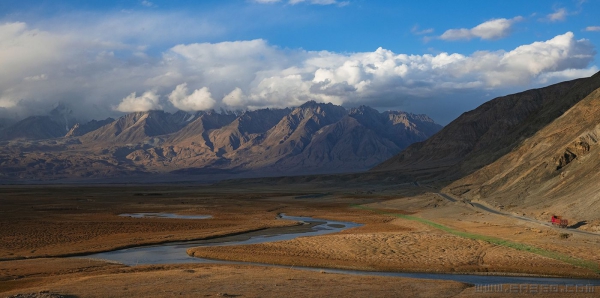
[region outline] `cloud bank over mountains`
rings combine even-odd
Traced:
[[[75,31],[47,30],[31,27],[21,22],[0,24],[0,116],[13,115],[20,117],[47,111],[47,106],[57,102],[68,103],[76,114],[89,118],[103,118],[117,113],[158,109],[191,111],[222,108],[230,110],[296,106],[310,100],[345,105],[365,104],[376,107],[400,107],[409,101],[448,100],[466,92],[486,93],[520,87],[525,88],[593,74],[599,70],[589,66],[596,53],[593,45],[585,39],[579,39],[570,31],[548,40],[535,42],[507,50],[475,52],[469,55],[446,53],[417,55],[398,53],[382,48],[369,52],[347,53],[280,48],[262,39],[225,42],[177,44],[157,55],[147,50],[147,45],[129,42],[127,38],[116,40]],[[502,36],[518,18],[492,20],[474,28],[452,33],[454,39],[469,38],[496,39]],[[122,32],[117,36],[129,36]]]

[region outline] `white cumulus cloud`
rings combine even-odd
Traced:
[[[430,109],[440,106],[446,107],[438,112],[438,117],[455,117],[466,109],[464,102],[475,92],[498,95],[588,75],[597,69],[589,66],[597,53],[589,40],[577,39],[571,31],[547,40],[522,45],[513,49],[474,52],[470,54],[446,53],[417,55],[380,48],[373,51],[346,53],[281,48],[261,39],[212,43],[177,44],[158,54],[153,54],[135,44],[105,40],[100,36],[68,33],[33,28],[23,23],[0,24],[0,112],[21,117],[46,112],[58,101],[69,104],[76,114],[96,119],[120,115],[114,111],[126,112],[156,109],[196,111],[214,108],[248,109],[297,106],[308,100],[313,100],[350,106],[364,104],[382,108],[409,108],[435,116]],[[491,38],[495,36],[484,26],[478,27],[477,34]],[[139,96],[133,91],[150,90]],[[476,98],[482,102],[488,98]]]
[[[540,75],[537,79],[538,82],[542,84],[547,84],[551,82],[564,81],[585,77],[589,77],[593,75],[600,70],[595,66],[587,69],[568,69],[561,71],[545,73]]]
[[[121,112],[143,112],[158,109],[162,109],[162,107],[159,103],[159,97],[155,91],[145,91],[141,96],[137,97],[135,92],[124,98],[120,104],[114,109]]]
[[[244,95],[243,91],[239,88],[235,88],[235,89],[225,96],[224,95],[223,102],[224,104],[230,107],[245,107],[247,101],[247,97]]]
[[[177,108],[184,111],[195,111],[208,110],[214,107],[216,101],[212,97],[212,95],[207,87],[195,90],[190,94],[188,94],[187,82],[179,85],[173,90],[169,96],[169,101]]]
[[[479,38],[487,40],[492,40],[504,38],[510,34],[512,29],[513,24],[524,19],[520,16],[516,17],[511,19],[499,18],[501,19],[493,19],[480,24],[470,29],[465,28],[455,29],[450,29],[444,32],[439,38],[443,40],[469,40],[475,38]]]

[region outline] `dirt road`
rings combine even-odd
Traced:
[[[568,228],[565,229],[553,226],[550,222],[542,221],[522,216],[506,213],[500,211],[484,205],[480,203],[474,202],[469,201],[468,204],[473,208],[499,215],[509,217],[523,221],[534,223],[548,227],[560,232],[569,231],[567,232],[583,235],[590,235],[600,237],[600,234]],[[437,194],[451,202],[457,202],[457,200],[447,194],[443,193],[437,193]]]

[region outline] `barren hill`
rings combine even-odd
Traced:
[[[522,212],[530,212],[536,216],[547,220],[550,214],[560,214],[572,219],[600,219],[600,145],[600,89],[596,89],[584,99],[532,136],[522,142],[510,152],[489,165],[447,186],[445,190],[470,199],[482,199],[495,206],[501,205],[510,210]]]
[[[396,171],[406,173],[413,173],[417,179],[431,179],[451,181],[465,176],[493,162],[515,148],[524,140],[532,136],[572,107],[600,86],[600,72],[592,77],[559,83],[543,88],[531,90],[494,99],[469,112],[463,114],[426,141],[413,144],[397,155],[373,168],[372,172]]]

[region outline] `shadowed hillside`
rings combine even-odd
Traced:
[[[531,90],[494,99],[469,112],[463,114],[435,135],[423,142],[415,143],[397,155],[371,169],[372,172],[387,171],[398,171],[415,173],[417,179],[430,179],[451,181],[465,176],[491,163],[511,151],[524,140],[532,136],[572,107],[600,86],[600,72],[592,77],[560,83],[543,88]]]
[[[578,219],[600,219],[600,147],[598,143],[600,139],[600,89],[597,89],[554,121],[520,144],[516,148],[493,163],[449,185],[445,190],[470,199],[482,199],[493,205],[502,205],[510,209],[517,206],[520,212],[529,211],[542,218],[547,219],[551,213],[559,214]]]

